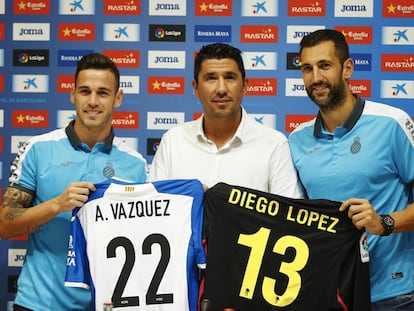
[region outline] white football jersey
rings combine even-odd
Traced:
[[[73,286],[91,288],[96,310],[100,310],[105,302],[112,301],[115,310],[128,311],[132,310],[159,311],[196,311],[198,292],[198,267],[205,265],[205,254],[202,246],[203,188],[198,180],[171,180],[140,184],[127,183],[116,180],[109,180],[96,185],[96,191],[92,193],[84,206],[73,211],[72,226],[67,261],[66,286]]]

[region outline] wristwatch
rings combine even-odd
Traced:
[[[384,229],[384,230],[383,234],[380,235],[384,236],[388,236],[393,232],[394,226],[394,219],[389,215],[380,215],[382,219],[381,218],[381,223]]]

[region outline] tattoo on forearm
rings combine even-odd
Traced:
[[[7,220],[14,220],[20,217],[26,212],[26,208],[29,207],[32,201],[32,196],[26,192],[13,188],[8,188],[5,193],[1,207],[8,207],[9,211],[6,215]]]

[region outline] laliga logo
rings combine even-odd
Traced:
[[[160,141],[156,141],[152,146],[152,149],[155,153],[157,151],[160,144]]]
[[[301,63],[300,56],[296,56],[292,59],[292,63],[295,67],[299,68],[301,65]]]
[[[29,55],[26,53],[21,53],[18,57],[19,62],[25,64],[23,63],[27,63],[29,60]]]
[[[160,39],[164,38],[165,34],[165,33],[164,29],[160,28],[157,28],[154,32],[155,37],[159,39]]]

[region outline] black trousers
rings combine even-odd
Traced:
[[[14,304],[13,309],[13,311],[34,311],[32,310],[27,308]]]

